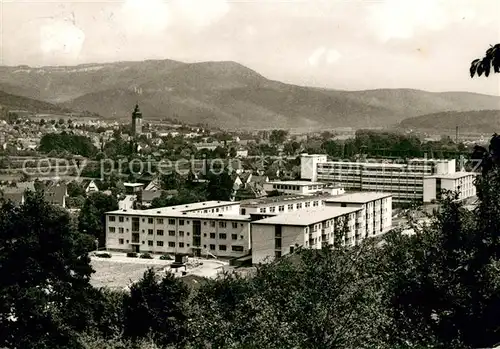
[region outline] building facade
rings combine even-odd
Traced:
[[[409,204],[413,202],[425,202],[432,194],[424,194],[424,190],[436,191],[436,187],[430,188],[431,184],[436,182],[429,179],[424,187],[424,179],[435,176],[454,177],[456,172],[456,160],[428,159],[409,159],[400,164],[379,159],[370,161],[358,162],[326,161],[324,155],[301,155],[301,168],[305,168],[305,172],[300,174],[302,178],[313,178],[318,181],[327,182],[343,187],[348,191],[384,192],[391,193],[395,203],[402,204]],[[465,198],[474,192],[470,190],[459,193],[461,197]],[[462,177],[469,177],[474,173],[463,173]],[[457,186],[458,190],[465,190],[465,188]],[[315,166],[313,171],[309,166]]]
[[[372,237],[387,233],[392,227],[392,195],[387,193],[367,192],[361,192],[357,193],[352,193],[331,198],[325,201],[325,206],[330,207],[348,207],[352,208],[357,207],[361,209],[361,215],[357,223],[364,226],[365,237]]]
[[[250,215],[254,221],[255,220],[290,212],[294,212],[305,209],[322,207],[325,205],[325,201],[333,196],[326,194],[318,194],[316,195],[285,195],[273,197],[267,197],[256,199],[251,199],[240,202],[240,214],[245,215]]]
[[[365,192],[333,196],[326,194],[304,195],[288,195],[236,202],[225,202],[213,201],[144,210],[123,209],[106,213],[106,248],[111,250],[159,253],[184,254],[230,258],[237,258],[251,255],[254,263],[259,263],[290,253],[295,247],[317,248],[333,245],[336,237],[336,229],[342,229],[346,223],[347,231],[341,243],[346,246],[358,245],[363,239],[380,235],[390,230],[392,223],[392,200],[390,194]]]
[[[147,210],[119,210],[106,213],[106,248],[110,250],[158,253],[187,254],[198,256],[212,255],[218,257],[239,257],[249,254],[251,242],[250,237],[250,217],[237,214],[239,205],[232,202],[204,202],[187,205],[174,206]]]
[[[345,246],[355,246],[367,238],[383,235],[392,229],[392,195],[387,193],[372,193],[360,192],[324,198],[321,206],[311,207],[297,211],[291,211],[252,222],[251,230],[252,234],[252,263],[263,263],[292,252],[298,247],[317,248],[333,245],[336,237],[336,229],[343,229],[343,224],[346,223],[347,232],[341,243]]]
[[[356,232],[356,218],[361,215],[361,211],[359,207],[350,208],[322,207],[320,208],[303,210],[299,212],[291,212],[257,221],[252,223],[252,263],[256,264],[269,262],[276,258],[279,258],[289,253],[292,253],[296,248],[301,247],[317,249],[334,244],[335,234],[335,230],[347,223],[347,233],[343,242],[346,245],[353,245],[357,239],[358,235],[361,238],[362,232]]]
[[[423,199],[424,203],[430,203],[435,201],[441,199],[443,190],[446,191],[458,192],[458,200],[463,200],[472,197],[476,195],[476,188],[474,182],[477,174],[468,172],[458,172],[449,174],[428,176],[424,178],[424,195]]]

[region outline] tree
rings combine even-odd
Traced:
[[[229,154],[229,155],[231,158],[235,158],[237,156],[237,152],[236,148],[232,147],[231,148]]]
[[[272,130],[270,135],[269,137],[269,141],[273,144],[277,145],[278,144],[284,144],[287,139],[288,135],[288,131],[284,130]]]
[[[212,153],[212,157],[216,159],[225,159],[227,156],[227,149],[219,146],[215,148]]]
[[[80,348],[74,333],[86,330],[91,322],[91,314],[88,313],[89,299],[88,295],[92,290],[89,281],[92,270],[87,252],[92,241],[85,235],[78,233],[72,226],[69,215],[62,209],[44,202],[42,194],[37,193],[28,193],[24,204],[17,207],[9,203],[0,204],[0,287],[0,346],[10,348]]]
[[[484,76],[487,77],[489,76],[492,66],[495,73],[500,73],[500,44],[496,44],[496,45],[489,48],[486,52],[484,57],[480,59],[476,59],[471,62],[470,71],[471,79],[476,75],[480,77],[484,72]]]
[[[116,210],[118,209],[118,202],[116,197],[99,192],[96,192],[91,194],[87,197],[79,215],[78,222],[78,228],[80,232],[88,234],[99,240],[99,246],[105,246],[106,242],[105,225],[105,212]]]
[[[59,133],[61,134],[55,133],[46,134],[41,138],[40,143],[39,150],[45,153],[55,152],[58,153],[66,151],[72,154],[79,155],[86,157],[91,157],[97,153],[97,149],[88,137],[77,135],[69,134],[65,132]]]
[[[187,331],[186,327],[187,321],[185,305],[189,294],[186,285],[171,273],[167,273],[160,281],[152,269],[148,269],[141,280],[131,286],[130,295],[127,295],[124,300],[124,316],[125,322],[124,333],[126,337],[136,340],[150,336],[160,344],[165,346],[171,344],[175,344],[179,346],[186,340]]]
[[[183,187],[185,181],[183,177],[176,171],[172,171],[171,173],[163,175],[161,178],[162,184],[163,187],[168,190],[179,189]]]
[[[75,209],[80,209],[84,206],[85,202],[85,197],[83,196],[75,196],[73,197],[68,197],[66,201],[66,204],[68,208]]]
[[[233,191],[234,182],[231,176],[226,169],[219,174],[210,172],[207,177],[209,181],[207,187],[207,192],[208,200],[218,200],[227,201],[231,199]]]
[[[83,197],[86,195],[85,188],[79,183],[75,181],[71,181],[73,182],[68,183],[67,190],[69,198],[70,197],[79,197],[79,196]]]
[[[488,163],[482,170],[476,181],[477,194],[478,200],[476,209],[472,212],[466,209],[458,202],[456,193],[445,193],[440,210],[433,216],[430,224],[423,227],[415,226],[416,235],[409,237],[403,237],[397,234],[388,237],[381,258],[387,267],[392,312],[395,332],[405,341],[411,340],[415,343],[426,343],[430,338],[446,347],[491,347],[500,341],[500,321],[496,315],[500,309],[500,239],[498,233],[500,229],[500,168],[493,158],[498,149],[496,135],[489,146],[490,150],[484,149],[484,158]]]
[[[384,348],[386,327],[389,322],[382,297],[383,278],[377,269],[376,248],[370,244],[350,250],[334,250],[328,249],[316,250],[304,249],[268,265],[260,265],[254,277],[246,279],[227,274],[223,279],[209,282],[202,286],[190,304],[191,313],[190,339],[195,347],[244,348]]]
[[[206,196],[205,191],[195,187],[190,188],[180,188],[175,196],[171,197],[168,193],[162,193],[160,197],[153,199],[151,204],[151,208],[157,208],[162,207],[179,205],[183,205],[191,203],[196,202],[206,201]]]

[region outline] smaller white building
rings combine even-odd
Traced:
[[[332,197],[331,195],[325,194],[321,194],[317,195],[285,195],[245,200],[240,203],[240,214],[245,215],[250,215],[255,218],[272,216],[304,209],[321,207],[325,205],[325,200]]]
[[[358,192],[338,196],[325,200],[325,206],[336,207],[357,207],[361,209],[361,214],[356,224],[363,225],[365,237],[372,237],[387,233],[392,227],[392,195],[388,193],[368,192]]]
[[[243,158],[249,157],[248,156],[248,150],[244,149],[240,149],[236,151],[236,157]]]
[[[438,174],[424,177],[423,203],[429,203],[441,199],[443,191],[448,191],[457,192],[459,201],[472,197],[476,195],[476,188],[474,184],[475,177],[475,173],[469,172],[454,172],[456,173]]]
[[[386,233],[392,229],[392,195],[387,193],[367,192],[357,192],[338,196],[318,197],[315,205],[306,205],[301,209],[283,211],[282,213],[252,222],[252,262],[256,264],[266,262],[292,252],[297,245],[309,248],[319,248],[326,246],[333,245],[335,236],[335,227],[342,222],[347,221],[348,232],[341,244],[348,246],[354,246],[367,238],[379,236]],[[266,207],[254,205],[262,213],[266,213]],[[294,209],[294,201],[299,201],[301,206],[300,198],[295,198],[291,205]],[[305,196],[302,198],[314,198],[314,196]],[[242,205],[241,209],[249,207],[246,205]]]
[[[331,195],[339,195],[344,194],[344,189],[339,187],[333,187],[327,183],[321,182],[302,181],[296,180],[298,181],[273,181],[264,183],[264,190],[267,192],[271,192],[275,191],[286,194],[305,195],[309,195],[314,194],[319,192],[323,192],[327,193]]]
[[[295,248],[300,247],[320,249],[324,246],[333,245],[335,236],[335,228],[342,225],[345,219],[347,222],[348,230],[347,234],[344,238],[343,244],[348,245],[353,245],[360,235],[356,232],[356,219],[361,210],[359,207],[348,208],[328,207],[321,207],[314,209],[307,209],[283,214],[252,222],[252,263],[256,264],[269,262],[276,258],[279,258],[289,253],[293,253]]]

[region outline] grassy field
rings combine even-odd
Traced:
[[[95,271],[91,279],[91,283],[96,287],[105,287],[113,289],[123,289],[140,279],[148,268],[153,268],[155,271],[160,272],[166,269],[170,270],[171,261],[163,261],[158,258],[150,259],[128,258],[123,254],[119,253],[114,253],[111,259],[92,257],[91,264]],[[209,278],[215,278],[223,267],[227,267],[228,263],[223,261],[213,260],[197,260],[191,259],[186,265],[187,268],[172,269],[171,271],[180,276],[182,271],[187,271],[187,275]]]
[[[92,276],[91,283],[96,287],[106,287],[114,289],[121,289],[127,287],[132,282],[138,281],[143,275],[146,270],[150,267],[154,268],[156,270],[161,270],[165,267],[161,265],[144,264],[135,262],[131,263],[120,263],[104,260],[97,260],[93,259],[91,263],[96,272]]]

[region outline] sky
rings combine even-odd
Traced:
[[[296,84],[350,90],[385,88],[412,88],[433,91],[466,91],[500,95],[500,74],[484,79],[470,79],[468,66],[472,60],[482,56],[487,48],[500,42],[500,0],[203,0],[79,0],[56,1],[48,0],[0,0],[0,65],[70,65],[131,60],[156,59],[171,59],[187,62],[212,61],[236,61],[258,72],[268,78]]]

